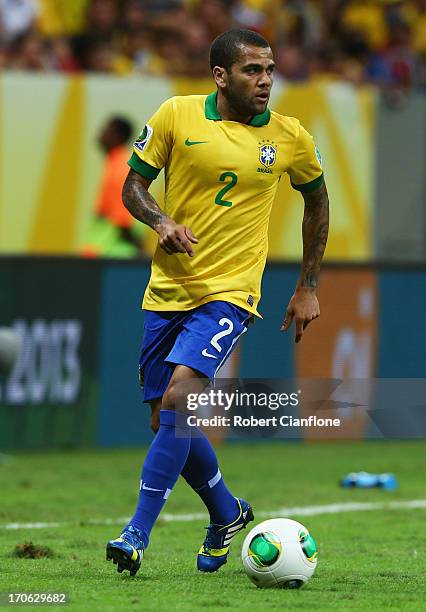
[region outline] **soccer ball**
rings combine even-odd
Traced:
[[[311,578],[317,566],[317,547],[314,539],[303,525],[293,520],[281,518],[276,518],[263,521],[252,529],[244,540],[242,551],[242,560],[246,574],[255,585],[262,588],[274,587],[293,588],[299,588]]]

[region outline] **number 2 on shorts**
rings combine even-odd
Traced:
[[[222,348],[218,341],[223,337],[228,335],[232,333],[234,326],[231,320],[225,317],[219,320],[219,325],[222,327],[227,325],[227,329],[219,332],[214,335],[211,340],[210,343],[217,351],[221,352]]]

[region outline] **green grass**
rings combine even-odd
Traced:
[[[424,610],[426,557],[424,529],[426,510],[385,510],[296,517],[310,529],[319,544],[319,561],[316,573],[308,585],[298,591],[256,589],[244,575],[239,555],[243,537],[234,543],[228,564],[217,574],[205,575],[195,571],[195,556],[202,539],[207,521],[157,523],[141,570],[135,578],[117,574],[114,567],[103,559],[105,542],[119,533],[120,526],[91,525],[88,521],[129,516],[133,511],[138,490],[140,466],[145,451],[139,450],[17,454],[7,462],[0,463],[1,500],[0,505],[0,523],[52,521],[63,523],[61,527],[49,529],[0,530],[0,592],[67,592],[71,602],[67,609],[84,610],[227,610],[311,609],[320,610]],[[426,498],[424,474],[426,442],[413,442],[228,444],[218,450],[222,470],[232,491],[250,500],[255,511],[273,511],[282,507],[325,504],[347,501],[390,501]],[[401,485],[395,493],[376,490],[344,490],[337,486],[338,479],[347,472],[362,469],[373,471],[394,471]],[[204,507],[184,482],[179,482],[167,503],[167,513],[201,512]],[[30,541],[37,546],[48,547],[55,555],[51,558],[26,559],[13,556],[15,547]]]

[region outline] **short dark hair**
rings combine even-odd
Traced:
[[[228,72],[234,62],[238,60],[239,48],[242,45],[249,45],[264,48],[270,47],[269,42],[261,35],[254,31],[246,29],[232,29],[219,35],[213,42],[210,49],[210,65],[212,70],[216,66],[224,67]]]
[[[116,132],[120,139],[121,143],[125,144],[129,139],[133,131],[132,125],[126,118],[119,116],[115,116],[111,118],[110,123]]]

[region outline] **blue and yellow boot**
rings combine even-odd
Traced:
[[[123,532],[119,538],[108,541],[106,549],[106,560],[112,560],[117,566],[117,570],[120,574],[125,570],[129,570],[131,577],[136,574],[140,567],[144,552],[144,547],[140,531],[130,525]]]
[[[197,566],[198,570],[206,572],[214,572],[227,562],[230,544],[234,536],[240,531],[246,527],[249,522],[254,520],[254,516],[252,508],[245,500],[236,498],[239,509],[239,514],[236,520],[229,524],[224,526],[211,523],[207,529],[207,534],[204,542],[199,551],[197,558]]]

